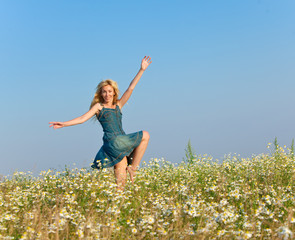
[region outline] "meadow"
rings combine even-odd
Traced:
[[[237,155],[228,155],[221,164],[208,155],[196,155],[186,158],[181,164],[174,164],[161,159],[154,158],[148,163],[144,163],[138,172],[134,185],[128,182],[124,192],[117,191],[112,170],[68,169],[61,171],[47,170],[36,177],[29,173],[16,172],[10,177],[2,177],[0,184],[0,239],[185,239],[293,239],[295,229],[295,169],[294,148],[281,147],[275,144],[268,144],[269,153],[240,159]]]

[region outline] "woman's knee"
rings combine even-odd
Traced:
[[[149,132],[145,131],[143,131],[143,135],[142,140],[144,140],[149,141],[150,137]]]

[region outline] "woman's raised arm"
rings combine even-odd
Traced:
[[[145,56],[142,60],[141,64],[141,68],[140,69],[134,78],[131,82],[128,88],[124,93],[120,99],[118,103],[119,107],[122,108],[126,103],[129,99],[134,89],[141,77],[143,73],[152,62],[150,57],[149,56]]]
[[[81,116],[71,120],[64,122],[49,122],[50,126],[48,127],[53,127],[54,129],[58,129],[64,127],[71,126],[83,123],[90,119],[95,114],[102,109],[102,105],[101,107],[100,103],[97,103],[87,112]]]

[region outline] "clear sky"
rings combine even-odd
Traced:
[[[64,169],[65,165],[82,167],[89,166],[102,144],[103,132],[98,122],[89,121],[81,125],[55,130],[49,128],[48,121],[65,121],[84,114],[88,109],[98,83],[103,79],[110,78],[118,82],[122,94],[139,69],[141,58],[149,54],[153,61],[137,86],[129,102],[123,109],[123,124],[125,132],[129,133],[146,129],[151,135],[150,143],[143,160],[147,161],[151,158],[163,158],[172,162],[180,162],[185,155],[185,149],[189,138],[197,154],[210,154],[216,159],[222,159],[225,154],[236,153],[246,157],[268,151],[266,145],[277,137],[280,144],[289,146],[295,135],[294,117],[295,87],[294,79],[295,73],[295,1],[260,0],[238,1],[234,0],[190,1],[161,1],[157,0],[141,1],[32,1],[4,1],[0,2],[0,79],[1,83],[0,106],[1,110],[0,127],[0,174],[7,175],[16,171],[31,171],[35,173],[51,168],[59,170]]]

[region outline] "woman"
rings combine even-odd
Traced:
[[[151,63],[151,58],[145,56],[142,60],[140,69],[137,74],[131,82],[128,88],[119,100],[118,98],[119,92],[116,81],[108,80],[103,81],[97,86],[97,90],[88,112],[77,118],[64,122],[50,122],[50,127],[56,129],[83,123],[95,115],[102,126],[104,132],[103,141],[103,145],[97,154],[92,165],[93,168],[99,169],[114,166],[114,172],[117,184],[119,189],[123,189],[125,185],[128,171],[132,182],[148,144],[149,138],[149,133],[146,131],[141,131],[126,135],[122,128],[122,116],[121,109],[126,104],[139,80],[144,72]]]

